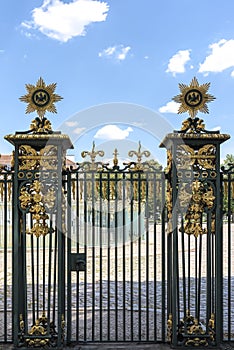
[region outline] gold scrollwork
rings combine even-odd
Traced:
[[[186,346],[207,346],[208,344],[207,339],[204,337],[206,332],[199,322],[197,318],[194,318],[193,324],[189,327],[188,331],[187,331],[190,336],[188,340],[185,343]]]
[[[210,339],[212,342],[215,341],[215,314],[213,313],[211,313],[211,317],[210,317],[208,325],[209,331]]]
[[[57,147],[53,145],[48,145],[43,148],[38,152],[37,150],[32,147],[28,145],[21,145],[19,149],[19,170],[34,170],[38,169],[45,170],[43,169],[49,170],[53,170],[57,168],[57,161],[58,163],[57,154]]]
[[[172,339],[172,331],[173,323],[172,314],[170,313],[168,317],[167,324],[167,342],[171,343]]]
[[[34,170],[37,165],[37,152],[35,149],[28,145],[21,145],[19,149],[19,170]]]
[[[26,345],[27,347],[36,348],[44,348],[51,347],[56,348],[57,342],[57,336],[56,327],[53,321],[49,322],[46,316],[45,311],[43,311],[41,316],[35,320],[35,324],[31,326],[27,333],[25,327],[25,323],[22,314],[19,315],[19,334],[20,346]],[[65,323],[64,314],[61,314],[61,320],[62,342],[64,341],[65,329]]]
[[[205,124],[203,120],[203,119],[196,118],[194,119],[188,118],[182,122],[181,131],[181,132],[192,133],[199,133],[203,131],[205,131]]]
[[[42,325],[39,319],[38,318],[35,322],[35,325],[32,326],[28,333],[30,335],[36,336],[40,336],[40,338],[31,338],[26,339],[28,346],[35,347],[43,347],[49,343],[49,339],[47,338],[41,338],[41,336],[45,336],[47,334],[46,329]]]
[[[47,221],[48,221],[49,217],[46,211],[54,208],[56,199],[55,188],[52,186],[45,188],[43,184],[40,181],[36,180],[28,186],[26,185],[21,188],[19,197],[20,205],[21,209],[28,211],[32,213],[33,226],[31,229],[27,229],[25,233],[33,234],[37,237],[43,236],[47,235],[50,231]]]
[[[52,170],[57,169],[58,162],[57,151],[57,147],[53,145],[48,145],[41,149],[39,154],[40,164],[40,169]]]
[[[37,134],[38,133],[46,133],[44,134],[50,133],[52,132],[52,128],[51,123],[47,118],[43,118],[41,119],[37,118],[33,120],[32,121],[30,125],[30,129],[33,133]]]
[[[167,186],[166,197],[167,215],[168,222],[167,227],[167,234],[168,234],[172,233],[172,211],[173,207],[172,200],[173,199],[172,192],[172,187],[170,183],[168,182]]]
[[[201,323],[197,317],[193,317],[190,313],[190,309],[186,310],[186,315],[180,322],[178,328],[178,336],[185,346],[200,347],[204,346],[205,347],[215,340],[215,317],[214,313],[212,313],[208,323],[208,330],[205,325]],[[170,321],[169,324],[170,326]]]
[[[197,180],[192,182],[192,186],[183,184],[180,190],[178,195],[179,199],[179,203],[182,211],[186,209],[184,231],[186,233],[189,235],[193,234],[196,238],[197,237],[202,234],[206,234],[208,230],[202,227],[202,215],[206,207],[209,211],[213,207],[215,198],[213,188],[210,184],[201,182]],[[214,230],[212,225],[212,232]],[[179,229],[182,230],[182,228]]]
[[[142,163],[142,158],[143,156],[148,157],[150,156],[150,152],[147,150],[141,151],[141,143],[139,140],[138,149],[137,151],[133,150],[129,151],[128,153],[129,157],[133,157],[135,155],[137,157],[137,161],[133,169],[131,170],[142,170],[144,169],[144,165]]]
[[[165,170],[166,173],[169,173],[171,171],[172,167],[172,151],[169,149],[167,149],[167,166]]]
[[[207,144],[198,150],[197,155],[197,159],[200,166],[205,169],[215,169],[216,152],[216,148],[215,146],[211,144]]]
[[[210,144],[208,144],[202,147],[197,150],[187,145],[182,144],[184,145],[179,145],[177,149],[177,165],[179,169],[187,169],[196,166],[202,169],[215,169],[216,151],[216,149],[214,145]]]
[[[89,156],[91,160],[91,162],[85,162],[79,165],[82,166],[88,170],[98,170],[99,163],[95,162],[96,157],[98,156],[103,157],[104,155],[104,151],[100,150],[96,151],[95,148],[95,142],[93,142],[92,150],[90,151],[82,151],[81,155],[84,159],[87,156]]]

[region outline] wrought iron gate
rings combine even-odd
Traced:
[[[207,131],[202,120],[195,116],[200,107],[212,97],[206,93],[209,85],[200,86],[194,77],[190,87],[181,84],[181,94],[174,99],[182,103],[183,111],[187,109],[192,117],[184,121],[181,130],[167,135],[162,145],[167,148],[167,169],[163,172],[155,161],[142,159],[150,156],[149,152],[141,149],[140,142],[137,150],[129,151],[128,156],[137,158],[120,166],[117,149],[113,153],[113,165],[96,160],[96,156],[103,156],[104,152],[95,150],[95,144],[90,152],[86,151],[82,155],[91,158],[70,169],[66,168],[66,150],[72,146],[68,136],[52,131],[50,122],[44,117],[45,110],[61,98],[54,94],[54,85],[46,87],[41,78],[35,87],[28,85],[29,94],[22,98],[37,110],[39,117],[33,120],[29,131],[6,136],[7,140],[15,146],[12,170],[0,168],[0,216],[1,224],[0,239],[1,283],[0,290],[3,296],[0,300],[0,342],[14,342],[15,348],[63,348],[66,344],[88,342],[167,342],[174,346],[182,347],[217,346],[223,341],[233,341],[234,327],[233,286],[233,197],[233,168],[220,172],[220,144],[228,139],[229,135]]]
[[[142,156],[149,156],[149,152],[141,150],[140,144],[137,151],[130,151],[129,155],[137,155],[138,162],[130,162],[121,168],[118,166],[117,150],[114,151],[113,167],[94,161],[97,154],[104,156],[102,151],[96,151],[93,146],[92,152],[84,152],[84,156],[89,155],[92,160],[78,164],[78,169],[64,173],[64,183],[67,194],[67,232],[68,266],[67,305],[67,342],[87,342],[122,341],[127,342],[140,341],[153,342],[166,340],[166,271],[165,252],[166,248],[164,207],[165,203],[165,182],[164,173],[159,169],[158,164],[151,161],[142,161]]]

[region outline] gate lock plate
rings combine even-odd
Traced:
[[[70,254],[71,264],[71,271],[85,271],[86,269],[86,254],[84,253],[72,253]]]

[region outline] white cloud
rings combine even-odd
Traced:
[[[113,58],[119,61],[121,61],[125,60],[128,53],[131,49],[131,47],[129,46],[124,47],[123,45],[114,45],[116,46],[107,47],[109,48],[102,50],[104,51],[99,52],[98,56],[100,57],[107,58]]]
[[[234,39],[228,40],[223,39],[208,46],[211,50],[211,54],[207,56],[202,64],[200,64],[199,72],[207,75],[207,73],[212,72],[221,72],[229,68],[234,67]],[[232,71],[231,76],[233,76],[233,72]]]
[[[87,129],[84,127],[79,127],[81,128],[78,127],[72,131],[74,132],[74,133],[78,135],[79,135],[84,131]]]
[[[131,46],[126,46],[128,47],[123,47],[120,51],[120,53],[118,53],[117,58],[119,60],[125,60],[126,57],[128,52],[129,52],[131,48],[129,47]]]
[[[45,35],[51,38],[62,42],[66,42],[70,39],[77,36],[84,36],[86,33],[86,26],[94,22],[101,22],[106,20],[107,14],[109,7],[107,3],[105,2],[94,0],[74,0],[69,3],[65,3],[59,0],[44,0],[42,6],[34,9],[32,12],[32,21],[24,21],[21,25],[27,30],[36,29]]]
[[[119,127],[115,125],[110,125],[107,125],[98,130],[95,135],[94,138],[98,139],[113,140],[123,140],[125,139],[130,135],[128,134],[134,130],[130,127],[129,127],[124,130],[123,130]]]
[[[170,58],[167,70],[165,71],[168,73],[172,73],[174,77],[177,73],[184,73],[185,71],[185,66],[188,61],[190,61],[190,51],[192,50],[179,50],[175,55]]]
[[[0,53],[4,53],[5,51],[6,50],[0,49]]]
[[[177,102],[171,101],[166,104],[166,105],[159,108],[159,112],[162,113],[178,113],[178,110],[179,106]]]
[[[78,125],[78,122],[76,121],[66,121],[65,124],[66,125],[69,127],[73,127]]]

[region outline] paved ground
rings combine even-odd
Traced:
[[[78,350],[125,350],[123,349],[132,350],[164,350],[169,349],[171,348],[167,345],[163,344],[150,344],[152,345],[146,344],[129,344],[129,345],[118,343],[120,344],[100,344],[86,345],[76,346],[75,349]]]
[[[65,347],[64,349],[79,350],[127,350],[168,350],[171,348],[166,344],[139,344],[135,343],[129,344],[119,343],[117,344],[111,343],[107,344],[99,344],[79,345],[69,347]],[[12,344],[7,345],[3,344],[5,345],[0,345],[0,350],[8,350],[13,349],[13,348]]]
[[[129,350],[170,350],[171,348],[169,345],[165,344],[145,344],[133,343],[129,344],[123,343],[114,344],[116,343],[102,344],[98,343],[100,344],[95,343],[97,344],[78,345],[71,347],[65,347],[64,349],[69,350],[67,349],[76,350]],[[234,348],[234,343],[226,343],[224,344],[223,344],[219,347],[207,348],[206,346],[206,350],[210,349],[229,350],[233,350]],[[4,343],[4,345],[0,345],[0,350],[9,350],[13,349],[13,348],[12,344],[5,345]]]

